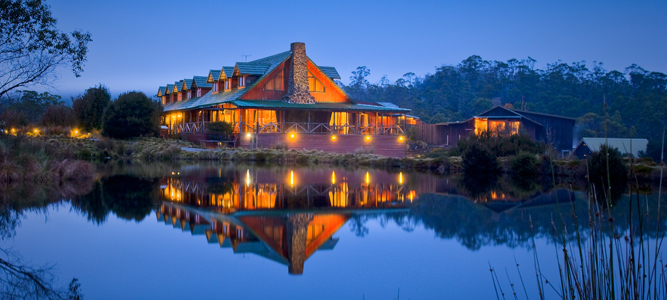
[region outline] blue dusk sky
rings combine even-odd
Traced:
[[[392,83],[408,71],[423,76],[441,65],[455,65],[471,55],[479,55],[486,60],[524,59],[530,56],[537,60],[536,67],[541,68],[560,59],[568,63],[585,60],[590,66],[594,61],[603,62],[606,69],[622,71],[634,63],[648,70],[667,73],[667,1],[638,0],[634,1],[395,1],[260,1],[164,1],[118,0],[112,1],[50,0],[49,4],[61,30],[81,29],[92,34],[85,70],[79,79],[64,68],[55,86],[46,90],[68,99],[99,83],[108,86],[114,96],[129,90],[140,90],[150,96],[155,95],[159,86],[196,75],[207,75],[209,70],[243,61],[243,54],[251,55],[249,61],[288,50],[291,42],[304,42],[310,58],[320,65],[336,67],[345,83],[349,82],[350,73],[359,66],[367,66],[371,71],[370,82],[377,82],[385,74]]]

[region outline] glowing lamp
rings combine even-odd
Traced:
[[[399,139],[399,141],[403,141],[404,140],[403,136],[400,136]]]
[[[366,140],[369,141],[370,140],[370,136],[366,136]]]
[[[247,138],[251,138],[251,134],[249,133],[247,133],[246,136]]]
[[[291,134],[290,137],[293,138],[295,137],[295,134]]]
[[[36,127],[34,130],[35,133],[38,133],[39,131]]]
[[[336,140],[337,137],[334,135],[332,135],[331,139],[334,140]]]
[[[78,134],[78,130],[75,130],[74,133],[77,134]]]

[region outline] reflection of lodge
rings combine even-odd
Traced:
[[[164,203],[157,213],[157,219],[184,231],[189,231],[194,235],[205,235],[209,243],[213,244],[217,243],[222,248],[231,248],[236,253],[253,253],[289,266],[289,274],[302,274],[305,261],[317,250],[332,250],[339,239],[331,237],[349,219],[349,214],[331,214],[297,213],[277,215],[243,215],[235,217],[171,203]]]
[[[248,169],[243,182],[237,180],[216,184],[207,184],[207,189],[203,183],[175,177],[164,178],[161,193],[163,200],[215,210],[220,213],[229,214],[238,212],[262,210],[313,209],[370,209],[402,207],[406,201],[411,202],[417,197],[416,192],[407,188],[402,182],[402,173],[397,176],[401,178],[398,183],[372,182],[368,173],[359,180],[350,180],[349,175],[337,177],[335,172],[331,173],[330,184],[315,183],[311,184],[294,182],[298,179],[291,170],[285,183],[257,182]]]

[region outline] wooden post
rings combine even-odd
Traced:
[[[308,118],[307,129],[307,133],[310,133],[310,120],[311,114],[309,109],[308,111]]]
[[[243,132],[243,109],[239,109],[239,133],[240,135],[239,137],[240,139]]]
[[[376,116],[374,124],[375,124],[374,126],[374,130],[377,135],[377,128],[378,124],[377,123],[379,115],[378,111],[377,113],[376,111]]]
[[[356,133],[359,134],[360,134],[359,130],[360,128],[360,124],[359,126],[360,120],[360,114],[358,111],[355,115],[355,121]]]
[[[283,110],[281,110],[281,130],[284,134],[285,132],[285,111]]]

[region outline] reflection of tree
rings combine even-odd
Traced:
[[[94,184],[92,192],[83,196],[77,197],[72,200],[72,206],[76,209],[81,211],[89,220],[99,224],[104,222],[109,212],[113,211],[118,217],[128,220],[142,221],[153,209],[153,203],[159,196],[159,184],[157,180],[153,179],[148,179],[127,175],[119,175],[102,179]]]
[[[58,288],[53,286],[53,282],[55,278],[52,267],[33,268],[22,263],[13,253],[0,249],[4,257],[0,259],[0,293],[3,299],[82,299],[83,296],[80,291],[80,284],[76,278],[72,280],[67,288]]]
[[[360,215],[356,214],[351,216],[348,222],[349,222],[351,228],[351,232],[354,232],[356,236],[360,237],[364,237],[369,231],[368,227],[365,226],[365,223],[368,219],[366,215]]]
[[[468,191],[469,196],[474,199],[481,195],[487,194],[489,191],[495,187],[498,181],[499,175],[492,173],[488,174],[483,174],[472,175],[468,174],[464,175],[462,181],[464,189]]]

